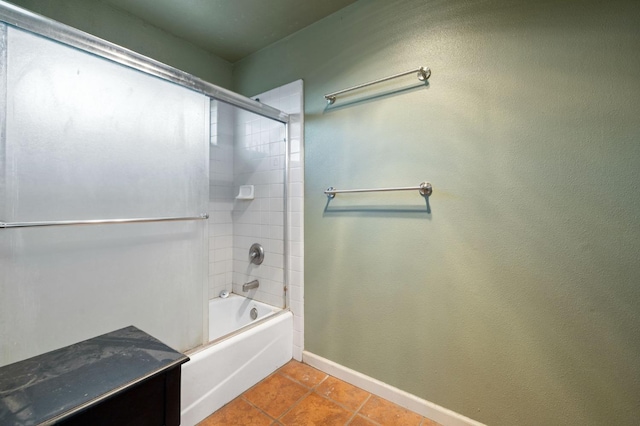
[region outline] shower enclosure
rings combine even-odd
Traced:
[[[120,47],[0,1],[0,336],[0,366],[133,324],[182,352],[207,344],[209,340],[208,301],[226,290],[281,308],[286,308],[286,250],[287,114],[208,83]],[[265,256],[261,265],[250,264],[249,249],[254,242],[263,245]],[[253,186],[253,198],[237,197],[240,187]],[[243,284],[258,280],[259,288],[243,291]]]
[[[211,103],[211,137],[210,152],[209,233],[211,237],[209,251],[209,299],[215,298],[225,291],[245,296],[281,308],[285,307],[284,279],[285,261],[285,232],[286,190],[285,183],[287,166],[286,127],[283,123],[213,99]]]

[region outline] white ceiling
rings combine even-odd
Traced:
[[[232,63],[237,61],[323,18],[356,1],[357,0],[103,0],[107,3],[180,38],[184,39]]]

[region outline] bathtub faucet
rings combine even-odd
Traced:
[[[253,281],[243,284],[242,289],[243,292],[246,292],[252,289],[258,288],[259,286],[259,281],[257,280],[253,280]]]

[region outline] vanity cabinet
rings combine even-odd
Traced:
[[[176,426],[180,424],[180,399],[181,365],[190,359],[135,327],[131,326],[9,365],[0,368],[0,425],[26,425],[93,425]]]

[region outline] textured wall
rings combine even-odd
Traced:
[[[224,60],[192,44],[150,25],[134,16],[108,5],[98,0],[13,0],[11,3],[84,31],[194,75],[212,83],[228,88],[231,82],[231,64]]]
[[[363,0],[234,65],[234,89],[250,95],[301,77],[305,82],[305,345],[308,350],[465,415],[493,425],[569,425],[636,424],[640,414],[640,185],[640,3],[632,1],[407,1]],[[434,70],[428,87],[417,87],[410,77],[362,91],[326,108],[322,94],[422,65]],[[424,202],[414,193],[339,196],[327,206],[322,190],[331,185],[344,188],[413,185],[428,179],[435,185],[428,212]]]

